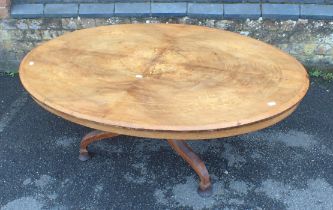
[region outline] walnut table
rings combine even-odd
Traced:
[[[200,177],[199,192],[203,196],[211,194],[212,185],[209,174],[203,162],[191,149],[184,140],[193,139],[210,139],[242,134],[258,130],[272,125],[284,119],[294,111],[306,93],[309,85],[308,75],[302,65],[291,56],[265,43],[230,32],[198,26],[165,24],[131,24],[99,27],[72,32],[45,43],[32,50],[24,59],[20,66],[20,78],[24,86],[37,103],[49,111],[70,121],[92,128],[96,130],[86,135],[81,142],[79,159],[84,161],[89,158],[88,145],[95,141],[119,135],[126,135],[151,138],[166,139],[173,149],[186,160]]]

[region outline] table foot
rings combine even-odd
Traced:
[[[213,188],[212,183],[208,188],[204,189],[204,190],[199,187],[198,188],[197,193],[198,191],[198,194],[202,197],[209,197],[213,195]]]
[[[95,130],[93,131],[92,131],[83,137],[80,144],[80,153],[79,158],[81,161],[85,161],[91,158],[91,156],[88,151],[87,149],[88,145],[96,141],[102,140],[108,138],[115,137],[113,136],[118,136],[118,134],[96,130]]]
[[[208,197],[212,195],[212,186],[209,173],[204,163],[193,151],[188,145],[185,141],[172,140],[168,140],[168,142],[173,149],[186,161],[189,163],[192,168],[193,168],[200,178],[200,181],[198,190],[198,194],[203,197]]]
[[[81,152],[80,150],[79,159],[79,160],[84,161],[86,161],[91,158],[91,154],[90,156],[89,152]]]

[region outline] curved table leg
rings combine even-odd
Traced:
[[[193,151],[188,145],[185,141],[169,140],[167,140],[171,147],[185,160],[186,160],[199,176],[200,177],[200,181],[198,191],[199,195],[203,197],[207,197],[212,195],[212,186],[209,173],[208,172],[204,163]]]
[[[79,158],[81,161],[85,161],[89,159],[91,157],[87,149],[88,145],[96,141],[98,141],[106,138],[110,138],[116,136],[118,136],[118,134],[96,130],[92,131],[83,137],[80,144],[80,153]]]

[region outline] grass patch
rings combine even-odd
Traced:
[[[325,72],[315,69],[311,70],[308,71],[310,72],[308,72],[310,76],[316,78],[320,78],[326,81],[332,82],[333,80],[333,73],[331,72]]]
[[[8,71],[4,72],[0,72],[0,76],[7,76],[14,77],[18,75],[18,72],[11,71]]]

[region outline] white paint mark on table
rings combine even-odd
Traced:
[[[275,106],[276,104],[276,102],[275,101],[271,101],[266,104],[269,106]]]
[[[34,61],[30,61],[29,64],[30,66],[34,65]]]
[[[139,79],[142,79],[143,77],[143,75],[137,74],[135,77]]]

